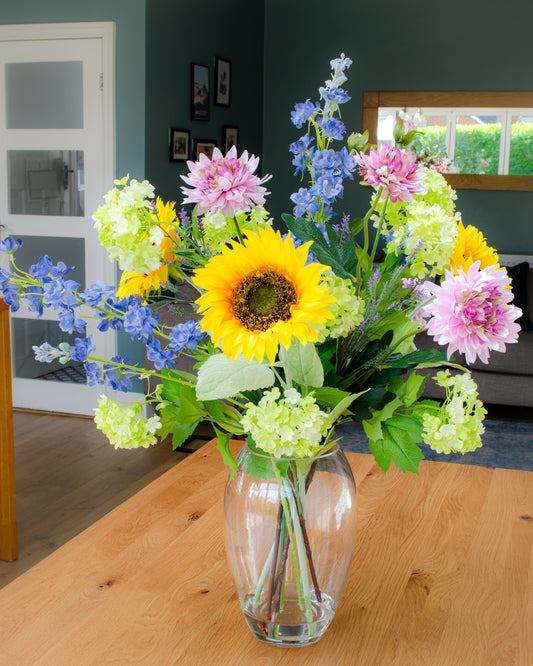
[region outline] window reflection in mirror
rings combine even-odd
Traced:
[[[369,92],[364,94],[363,129],[369,129],[371,142],[394,144],[393,131],[397,116],[422,133],[413,140],[411,148],[420,160],[444,173],[452,186],[457,188],[533,190],[533,93],[525,92],[488,93],[448,92]]]

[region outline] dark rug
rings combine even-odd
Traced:
[[[482,436],[483,446],[475,451],[463,454],[458,453],[446,455],[437,453],[425,444],[420,444],[425,459],[435,461],[533,471],[533,424],[516,422],[492,420],[484,420],[485,432]],[[336,435],[342,435],[341,446],[345,451],[364,453],[370,453],[368,442],[361,423],[351,422],[342,424],[336,428]]]

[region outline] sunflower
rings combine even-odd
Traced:
[[[467,272],[471,265],[478,260],[480,261],[480,270],[493,265],[498,265],[499,261],[497,253],[493,248],[488,246],[483,235],[478,229],[471,225],[464,227],[461,220],[458,226],[458,234],[454,250],[450,260],[450,264],[454,274],[458,274],[461,267]]]
[[[222,253],[211,258],[207,264],[195,272],[193,282],[205,291],[196,302],[203,315],[201,326],[203,331],[209,332],[214,343],[221,346],[226,356],[235,359],[240,353],[250,361],[254,356],[260,363],[266,355],[271,363],[275,360],[279,343],[288,349],[294,336],[303,344],[317,341],[317,335],[310,324],[322,323],[333,315],[325,308],[335,300],[320,283],[322,271],[329,267],[316,263],[306,264],[310,242],[295,248],[292,238],[282,239],[281,234],[269,227],[256,232],[247,232],[244,245],[233,241],[231,246],[222,246]]]
[[[158,196],[156,200],[156,211],[150,215],[159,225],[164,234],[160,246],[163,263],[155,270],[148,273],[141,273],[125,271],[122,273],[117,293],[118,298],[125,298],[131,295],[144,296],[160,288],[168,282],[171,262],[175,259],[175,255],[172,251],[177,243],[177,230],[174,222],[176,218],[175,207],[175,202],[164,203]]]

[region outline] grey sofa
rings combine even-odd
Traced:
[[[470,369],[472,376],[478,387],[480,399],[486,404],[515,406],[520,407],[533,407],[533,328],[531,320],[533,316],[533,256],[500,255],[500,263],[506,266],[513,281],[514,303],[523,310],[523,317],[518,321],[522,327],[517,343],[507,345],[505,353],[491,352],[488,365],[478,360],[472,364],[468,364],[464,358],[454,353],[455,361]],[[425,397],[440,399],[444,398],[444,391],[428,378],[424,393]],[[415,340],[416,347],[423,348],[436,345],[426,334],[421,334]]]

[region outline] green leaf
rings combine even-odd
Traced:
[[[251,391],[272,386],[275,381],[275,376],[269,366],[260,364],[254,360],[248,362],[242,355],[233,360],[228,358],[222,353],[208,358],[206,362],[199,368],[196,389],[196,395],[199,400],[215,400],[232,397],[243,391]]]
[[[158,430],[157,435],[161,440],[165,439],[172,431],[176,421],[177,415],[177,409],[175,405],[171,404],[168,404],[159,410],[159,415],[161,419],[161,428]]]
[[[224,420],[225,416],[224,405],[221,401],[215,400],[209,400],[203,402],[203,406],[213,421],[218,422]]]
[[[372,452],[381,469],[386,473],[392,461],[400,471],[418,473],[418,466],[423,457],[422,451],[417,443],[421,441],[422,427],[418,422],[411,418],[404,416],[398,416],[390,419],[382,424],[383,437],[377,440],[370,440],[369,444]]]
[[[371,409],[378,411],[382,409],[389,402],[394,398],[394,395],[382,387],[373,387],[359,397],[351,406],[352,418],[357,421],[361,421],[372,418],[372,413]]]
[[[230,445],[230,435],[221,431],[215,426],[213,426],[218,440],[216,448],[220,451],[224,463],[230,467],[230,480],[232,480],[238,471],[238,466],[236,461],[231,452]]]
[[[280,358],[286,368],[287,378],[291,379],[302,386],[321,387],[324,381],[324,373],[322,364],[319,356],[313,343],[309,342],[304,346],[296,338],[287,350],[280,345]]]
[[[256,445],[252,438],[248,436],[246,440],[251,451],[260,454],[256,455],[248,456],[246,460],[246,466],[242,468],[249,474],[259,479],[270,479],[275,478],[277,469],[281,476],[286,477],[289,466],[289,462],[283,457],[278,459],[268,455]]]
[[[357,393],[355,394],[351,394],[342,399],[333,409],[327,417],[332,425],[343,413],[362,393]]]
[[[284,214],[282,217],[289,230],[298,238],[305,242],[312,240],[313,244],[311,249],[320,262],[331,267],[339,277],[346,279],[352,279],[356,264],[355,244],[351,236],[345,239],[345,242],[341,245],[333,245],[330,247],[320,230],[312,223],[308,220],[301,218],[296,219],[290,215]]]
[[[176,421],[172,430],[172,446],[174,450],[180,447],[195,431],[202,419],[198,419],[187,423],[185,422]]]
[[[197,400],[194,387],[180,385],[180,392],[175,401],[176,412],[175,415],[175,422],[172,430],[173,438],[173,448],[179,447],[193,433],[197,426],[203,419],[206,413],[201,404]]]
[[[181,387],[187,384],[184,383],[194,384],[196,381],[196,377],[189,373],[182,371],[177,371],[173,370],[172,372],[165,368],[162,371],[164,378],[162,382],[163,388],[163,395],[168,401],[177,402],[181,394]],[[183,382],[170,379],[171,376],[178,377],[183,380]]]
[[[320,387],[313,391],[316,400],[319,405],[332,409],[343,399],[351,395],[350,393],[334,387]]]
[[[353,218],[355,219],[349,221],[348,226],[350,231],[353,236],[356,236],[362,229],[364,225],[364,220],[361,218]]]

